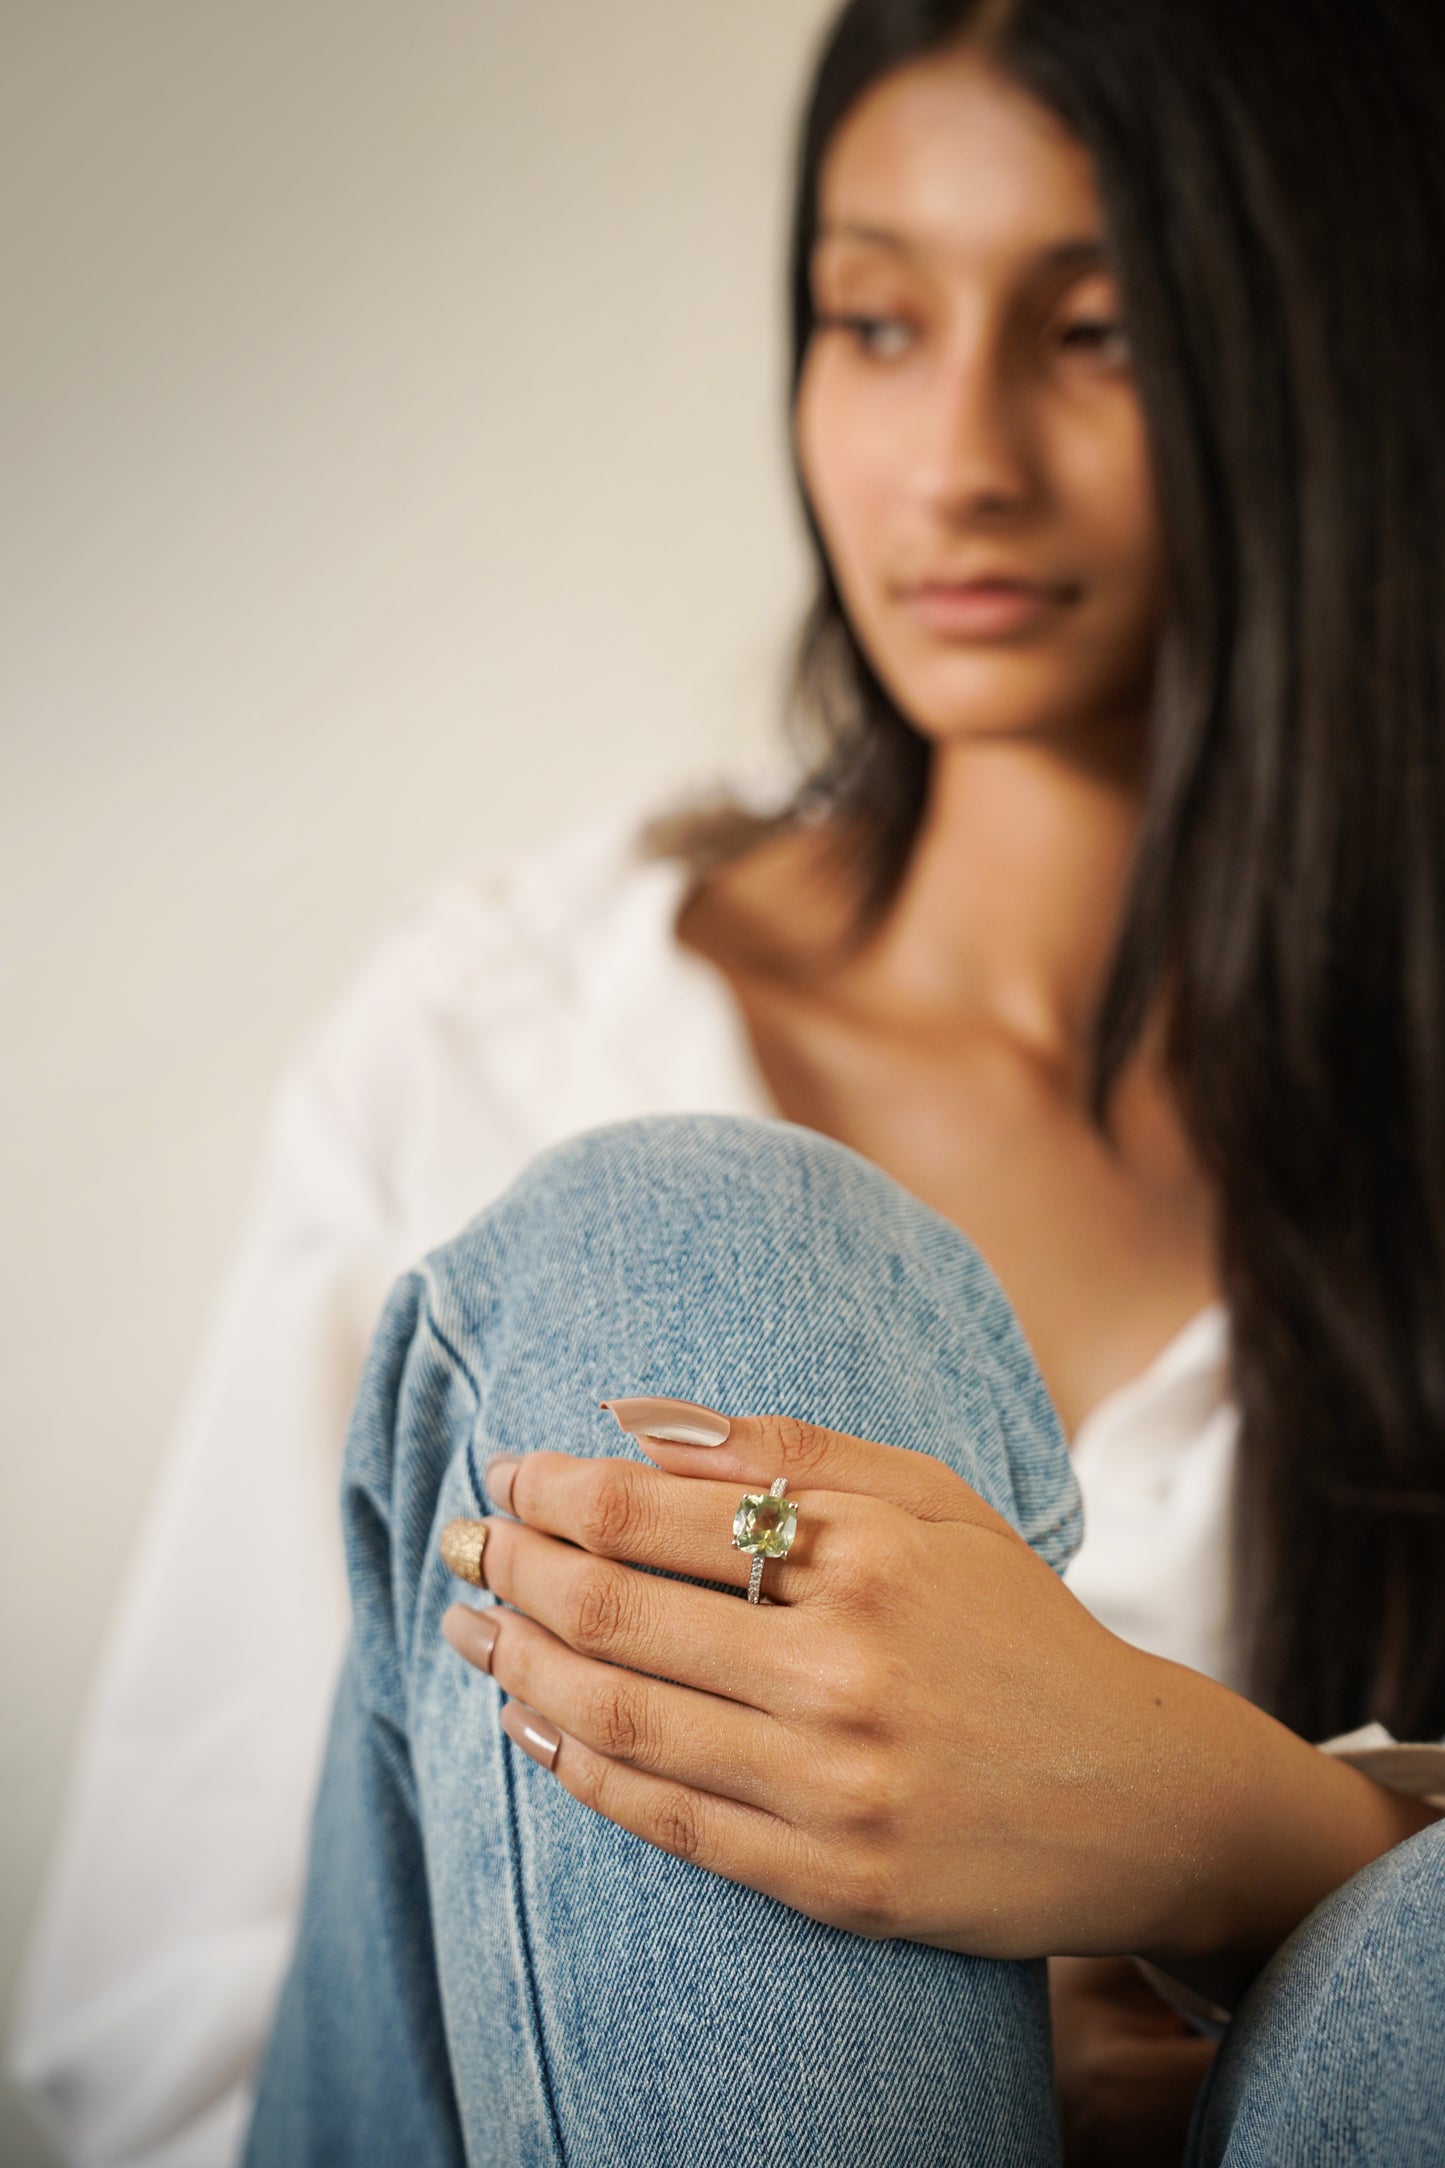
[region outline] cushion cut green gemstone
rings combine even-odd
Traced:
[[[741,1551],[772,1557],[784,1556],[790,1547],[796,1530],[797,1508],[795,1501],[785,1495],[778,1497],[765,1493],[744,1495],[738,1507],[733,1524],[733,1546]]]

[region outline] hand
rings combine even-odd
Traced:
[[[1063,2124],[1066,2168],[1179,2168],[1195,2100],[1217,2049],[1156,1994],[1129,1958],[1052,1958],[1048,1965],[1056,2084]]]
[[[486,1475],[516,1519],[490,1518],[482,1564],[487,1586],[513,1609],[447,1612],[446,1636],[518,1699],[503,1715],[516,1738],[532,1710],[553,1726],[555,1776],[581,1802],[649,1842],[842,1928],[1003,1957],[1150,1947],[1197,1868],[1178,1801],[1167,1797],[1170,1729],[1187,1675],[1110,1635],[980,1495],[934,1458],[781,1418],[733,1419],[728,1442],[714,1450],[641,1441],[658,1466],[539,1452]],[[782,1472],[799,1507],[794,1549],[764,1569],[771,1608],[622,1564],[742,1586],[752,1562],[729,1541],[740,1492],[763,1489]]]

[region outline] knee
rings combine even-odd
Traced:
[[[1080,1507],[1063,1434],[1019,1325],[983,1258],[958,1229],[853,1150],[798,1125],[711,1114],[651,1116],[580,1134],[541,1156],[463,1235],[427,1260],[430,1316],[476,1380],[479,1453],[545,1448],[590,1453],[620,1450],[615,1428],[597,1403],[620,1394],[673,1394],[734,1412],[786,1412],[831,1428],[938,1454],[1003,1510],[1060,1571],[1077,1544]]]
[[[1436,2157],[1430,2148],[1445,2117],[1445,1951],[1439,1924],[1445,1912],[1445,1826],[1442,1821],[1388,1851],[1336,1891],[1312,1913],[1272,1960],[1237,2015],[1212,2076],[1194,2162],[1230,2167],[1259,2160],[1309,2159],[1408,2168]],[[1430,2133],[1424,2151],[1415,2141]]]
[[[467,1277],[466,1249],[473,1246],[486,1277],[505,1253],[510,1283],[569,1288],[575,1301],[624,1303],[634,1291],[650,1302],[716,1300],[750,1315],[758,1332],[812,1317],[868,1319],[877,1332],[934,1336],[942,1320],[1014,1365],[1016,1382],[1034,1373],[1009,1307],[985,1262],[966,1236],[860,1154],[818,1132],[788,1123],[706,1112],[643,1117],[580,1133],[535,1158],[498,1202],[443,1252],[433,1286]]]
[[[1442,1820],[1389,1850],[1354,1876],[1313,1913],[1299,1931],[1299,1962],[1314,1985],[1316,2009],[1325,2014],[1349,2005],[1363,2012],[1368,2003],[1383,2016],[1402,1994],[1407,2002],[1418,1995],[1440,2007],[1445,1988],[1445,1941],[1439,1929],[1445,1914],[1445,1824]]]
[[[1011,1311],[981,1256],[961,1233],[859,1154],[811,1130],[779,1122],[692,1112],[631,1120],[580,1134],[536,1158],[493,1206],[426,1262],[430,1311],[440,1330],[462,1351],[485,1343],[490,1367],[522,1365],[540,1391],[543,1369],[588,1377],[611,1345],[625,1370],[605,1378],[603,1393],[659,1390],[735,1407],[761,1374],[850,1377],[901,1365],[912,1376],[1006,1371],[1013,1389],[1032,1396],[1038,1377]],[[845,1428],[838,1415],[798,1406],[791,1411]]]
[[[807,1237],[813,1222],[831,1226],[878,1212],[895,1185],[867,1160],[836,1141],[798,1125],[744,1116],[693,1112],[640,1117],[581,1132],[534,1158],[498,1205],[507,1217],[594,1237],[608,1227],[624,1227],[630,1244],[639,1249],[680,1240],[726,1241],[733,1230],[746,1228],[750,1241],[769,1237],[794,1248]]]

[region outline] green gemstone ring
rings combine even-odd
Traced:
[[[759,1603],[762,1571],[766,1558],[787,1556],[796,1534],[798,1511],[796,1502],[784,1498],[788,1478],[780,1476],[772,1483],[769,1493],[745,1494],[739,1503],[733,1523],[732,1544],[735,1549],[752,1554],[753,1560],[747,1593],[749,1602]]]

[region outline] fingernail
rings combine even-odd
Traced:
[[[489,1612],[459,1604],[453,1606],[444,1614],[441,1624],[441,1633],[458,1654],[484,1671],[490,1672],[492,1657],[501,1629]]]
[[[512,1484],[516,1469],[519,1464],[516,1458],[499,1456],[488,1463],[484,1470],[484,1483],[488,1496],[501,1511],[510,1513]]]
[[[663,1442],[714,1447],[723,1444],[731,1433],[729,1419],[713,1410],[683,1399],[656,1397],[635,1397],[604,1400],[599,1404],[613,1413],[623,1431],[653,1437]]]
[[[488,1533],[486,1521],[456,1518],[448,1522],[441,1533],[439,1547],[444,1562],[453,1574],[480,1587],[485,1585],[482,1570],[482,1557]]]
[[[501,1710],[501,1724],[510,1737],[533,1759],[550,1771],[554,1768],[561,1741],[560,1732],[543,1717],[520,1702],[508,1701]]]

